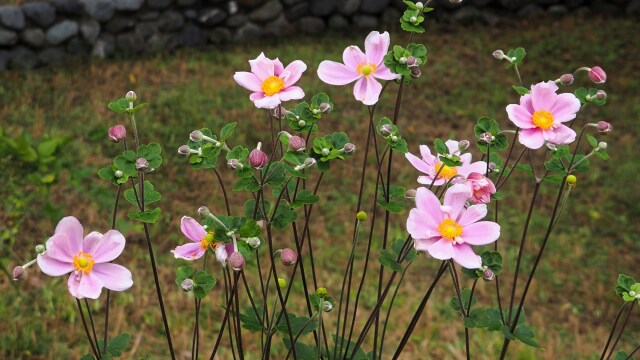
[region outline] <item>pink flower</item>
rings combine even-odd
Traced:
[[[68,281],[68,289],[73,296],[79,299],[86,298],[97,299],[100,295],[103,287],[115,291],[123,291],[128,289],[133,285],[131,272],[123,266],[110,263],[121,254],[125,246],[125,239],[119,231],[111,230],[104,234],[92,232],[83,238],[83,227],[76,218],[71,216],[63,218],[58,224],[54,234],[46,241],[46,251],[37,257],[37,264],[43,272],[50,276],[61,276],[71,272]]]
[[[362,52],[359,47],[353,45],[346,48],[343,53],[343,60],[344,64],[327,60],[321,62],[318,69],[318,75],[321,80],[332,85],[345,85],[356,81],[354,88],[354,95],[357,100],[362,102],[366,105],[376,105],[383,86],[375,79],[388,80],[395,80],[400,76],[392,73],[383,63],[383,58],[387,53],[390,42],[390,38],[388,32],[380,33],[376,31],[372,31],[367,37],[365,41],[365,53]]]
[[[472,205],[465,209],[465,205],[471,193],[465,184],[456,184],[447,190],[444,197],[444,205],[441,205],[437,197],[425,187],[417,189],[416,200],[416,208],[412,209],[407,220],[407,230],[415,241],[415,249],[428,252],[432,257],[442,260],[452,259],[465,268],[476,269],[481,267],[481,259],[473,250],[470,245],[482,245],[489,244],[497,240],[500,235],[500,227],[497,223],[489,221],[479,221],[487,215],[487,208],[485,204]]]
[[[552,81],[532,85],[530,94],[526,94],[520,98],[520,104],[509,104],[506,109],[510,120],[521,129],[519,136],[520,143],[531,149],[537,149],[543,146],[546,141],[555,145],[569,144],[575,140],[576,132],[561,123],[574,120],[582,105],[576,96],[570,93],[556,94],[559,87]]]
[[[258,108],[265,108],[272,109],[277,107],[283,102],[291,100],[302,99],[305,95],[303,90],[299,87],[294,85],[300,78],[302,74],[307,68],[306,64],[299,60],[294,61],[285,68],[279,59],[272,60],[265,57],[263,52],[255,59],[249,61],[251,68],[251,72],[236,72],[233,79],[241,86],[248,90],[252,91],[250,98]]]
[[[183,216],[181,220],[181,232],[193,242],[176,247],[172,252],[176,258],[192,261],[201,258],[206,252],[210,248],[214,250],[216,254],[216,259],[224,265],[227,259],[234,251],[234,247],[233,243],[226,244],[214,241],[214,237],[212,232],[207,232],[203,226],[191,217]]]
[[[491,179],[479,173],[474,172],[468,175],[466,179],[465,184],[471,192],[468,201],[477,204],[485,204],[489,203],[491,199],[491,195],[496,194],[496,189],[494,184]]]
[[[601,84],[606,82],[607,76],[603,69],[600,66],[596,66],[588,70],[588,75],[589,77],[593,82],[597,84]]]
[[[408,161],[418,170],[427,175],[418,177],[418,183],[429,185],[433,182],[436,186],[446,184],[450,179],[454,183],[463,181],[472,172],[483,174],[487,173],[486,172],[487,165],[485,161],[471,162],[472,155],[469,153],[459,155],[462,165],[455,167],[450,167],[442,163],[437,156],[432,155],[427,145],[422,145],[419,147],[422,159],[410,153],[405,154]],[[445,143],[449,150],[450,154],[457,154],[460,152],[458,142],[459,141],[449,140]],[[434,183],[433,179],[438,173],[438,176]],[[453,178],[459,175],[459,178]]]

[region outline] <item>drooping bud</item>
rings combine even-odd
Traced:
[[[197,211],[200,216],[202,217],[206,217],[210,215],[211,213],[207,206],[200,206]]]
[[[325,287],[321,287],[316,290],[316,295],[322,298],[326,297],[328,294],[328,292],[326,288]]]
[[[323,304],[323,312],[331,312],[333,309],[333,305],[328,301],[324,301]]]
[[[495,278],[495,273],[489,268],[487,268],[483,270],[483,274],[482,276],[485,281],[493,281]]]
[[[306,146],[306,142],[302,137],[298,136],[291,136],[289,139],[289,147],[292,151],[297,152],[301,152],[305,150]]]
[[[203,133],[199,130],[195,130],[191,132],[189,137],[192,141],[196,142],[204,140],[203,139]]]
[[[265,153],[261,150],[261,145],[263,145],[259,142],[257,146],[249,155],[249,162],[253,168],[259,170],[263,168],[268,162],[269,160],[267,154]]]
[[[597,131],[601,133],[607,133],[611,131],[612,131],[612,125],[609,123],[605,121],[599,121],[597,124]]]
[[[191,154],[191,149],[186,145],[181,145],[178,150],[178,154],[182,156],[189,156],[187,155]]]
[[[458,142],[458,148],[460,151],[464,151],[470,148],[470,142],[467,140],[462,140]]]
[[[297,256],[296,252],[289,248],[284,248],[280,253],[280,259],[282,264],[286,266],[291,266],[295,264],[297,260]]]
[[[278,278],[278,286],[282,289],[286,288],[287,284],[286,280],[283,278]]]
[[[492,55],[495,59],[502,60],[505,56],[504,52],[501,50],[495,50],[492,54]]]
[[[574,81],[574,76],[571,74],[564,74],[559,78],[559,82],[563,85],[571,85]]]
[[[319,110],[324,113],[331,110],[331,107],[329,103],[321,103],[319,106]]]
[[[419,78],[421,75],[421,70],[416,66],[411,68],[411,76],[414,78]]]
[[[304,161],[304,165],[306,168],[315,166],[317,162],[316,159],[312,158],[306,158]]]
[[[600,149],[604,150],[607,149],[608,145],[606,142],[599,142],[597,147]]]
[[[184,292],[192,292],[195,284],[193,280],[191,279],[186,279],[181,282],[181,287]]]
[[[237,271],[242,269],[243,268],[245,264],[245,260],[243,256],[240,252],[236,251],[231,254],[228,259],[229,263],[232,268],[232,269]]]
[[[422,10],[424,8],[424,4],[421,2],[416,2],[415,5],[418,10]]]
[[[26,270],[21,266],[16,266],[12,271],[12,278],[14,282],[17,282],[23,280],[27,275]]]
[[[259,238],[257,237],[253,237],[246,240],[247,244],[254,249],[256,249],[260,246],[261,242]]]
[[[601,84],[606,82],[607,76],[603,69],[600,66],[596,66],[588,70],[588,75],[589,77],[594,83]]]
[[[135,166],[137,170],[145,170],[149,168],[149,162],[144,158],[138,158],[135,163]]]
[[[108,135],[111,140],[111,141],[116,143],[126,138],[126,130],[124,126],[122,125],[116,125],[108,129]]]
[[[356,219],[361,222],[365,221],[369,218],[368,217],[367,213],[363,211],[359,211],[356,215]]]
[[[607,96],[606,92],[603,90],[598,90],[595,95],[596,99],[601,100],[606,100]]]
[[[495,172],[495,171],[499,171],[499,168],[495,162],[489,162],[488,166],[490,171]]]
[[[125,96],[125,98],[128,102],[132,103],[136,101],[137,99],[137,94],[133,91],[128,91]]]
[[[410,199],[414,199],[416,197],[417,191],[416,189],[407,189],[405,193],[405,198]]]
[[[408,67],[415,67],[419,65],[418,62],[418,60],[413,56],[411,56],[407,58],[406,63]]]
[[[44,253],[46,250],[45,246],[41,244],[37,245],[36,244],[35,249],[36,253],[40,255],[44,254]]]
[[[351,143],[348,143],[344,145],[343,149],[346,154],[350,154],[354,152],[356,148],[356,146],[355,145]]]
[[[393,130],[392,125],[388,124],[387,124],[380,126],[380,131],[381,135],[386,136],[392,135],[391,134]]]
[[[283,107],[280,106],[273,109],[272,108],[272,113],[275,118],[280,119],[284,119],[286,116],[287,110]]]
[[[234,170],[237,170],[242,168],[243,166],[238,159],[231,159],[227,161],[227,163],[228,167]]]
[[[491,133],[487,132],[486,132],[480,135],[479,142],[483,144],[488,144],[492,143],[495,139],[495,138]]]

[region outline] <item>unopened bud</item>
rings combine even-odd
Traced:
[[[603,90],[598,90],[595,96],[597,100],[606,100],[607,96],[606,92]]]
[[[482,276],[485,281],[493,281],[495,278],[495,273],[489,268],[487,268],[483,270],[483,274]]]
[[[380,126],[380,131],[381,135],[386,136],[392,135],[391,134],[393,130],[393,129],[392,125],[388,124],[387,124]]]
[[[231,159],[227,161],[227,163],[228,167],[234,170],[242,169],[243,166],[238,159]]]
[[[601,84],[606,82],[607,76],[603,69],[600,66],[596,66],[588,70],[588,75],[589,77],[594,83]]]
[[[122,171],[120,170],[116,170],[114,173],[114,175],[116,178],[120,178],[124,175]]]
[[[286,248],[281,250],[280,257],[281,263],[286,266],[291,266],[295,264],[297,260],[297,256],[296,252],[289,248]]]
[[[499,169],[499,168],[495,162],[489,162],[488,166],[490,171],[498,171]]]
[[[606,142],[599,142],[597,147],[600,149],[604,150],[607,149],[608,145]]]
[[[328,103],[321,103],[319,106],[319,110],[324,113],[331,110],[331,105]]]
[[[204,136],[202,132],[199,130],[195,130],[190,133],[190,139],[195,142],[202,141]]]
[[[23,280],[27,275],[26,270],[21,266],[17,266],[13,269],[12,274],[12,278],[14,282],[17,282]]]
[[[305,150],[306,146],[306,142],[302,137],[298,136],[291,136],[289,139],[289,147],[292,151],[297,152],[301,152]]]
[[[411,68],[411,77],[415,78],[419,78],[421,75],[421,69],[420,71],[419,67],[416,66]]]
[[[491,133],[487,132],[486,132],[480,135],[479,142],[483,144],[488,144],[492,143],[495,139],[495,138]]]
[[[462,140],[458,142],[458,148],[460,151],[464,151],[470,148],[470,142],[467,140]]]
[[[280,106],[273,109],[272,108],[272,113],[275,118],[280,119],[284,119],[286,116],[286,109],[283,107]]]
[[[559,82],[563,85],[571,85],[574,81],[574,76],[571,74],[564,74],[559,78]]]
[[[350,154],[354,152],[356,148],[356,146],[355,145],[351,143],[348,143],[344,145],[343,149],[346,154]]]
[[[409,21],[414,24],[417,22],[417,18],[416,16],[412,16]]]
[[[547,142],[546,144],[547,148],[553,152],[557,151],[557,146],[555,144],[549,143]]]
[[[330,154],[330,149],[326,148],[323,148],[321,151],[322,155],[327,156]]]
[[[205,217],[210,215],[211,213],[207,206],[202,206],[197,209],[198,213],[201,217]]]
[[[228,259],[230,266],[235,270],[239,270],[243,268],[245,264],[245,260],[243,256],[240,252],[236,251],[231,254]]]
[[[304,127],[306,126],[306,122],[303,120],[299,120],[298,122],[298,126],[300,127]]]
[[[252,150],[250,154],[249,155],[249,162],[253,168],[259,170],[263,168],[268,162],[269,160],[267,154],[263,152],[260,148],[261,148],[261,143],[258,143],[256,149]]]
[[[44,253],[46,250],[45,246],[41,244],[37,245],[36,244],[35,249],[36,253],[40,255],[44,254]]]
[[[144,170],[148,169],[149,165],[149,162],[144,158],[138,158],[135,163],[135,166],[137,170]]]
[[[405,64],[407,63],[407,59],[406,57],[402,57],[398,60],[400,64]]]
[[[448,1],[452,4],[458,4],[462,3],[462,0],[450,0]]]
[[[331,312],[333,309],[333,305],[328,301],[324,301],[323,304],[323,312]]]
[[[405,198],[410,199],[414,199],[416,197],[417,191],[416,189],[407,189],[405,193]]]
[[[286,288],[287,283],[285,279],[283,278],[278,278],[278,286],[282,289]]]
[[[575,185],[577,183],[577,179],[575,175],[568,175],[566,178],[566,183],[570,185]]]
[[[326,288],[325,287],[321,287],[316,290],[316,295],[322,298],[326,297],[328,294],[328,292]]]
[[[411,67],[415,67],[419,65],[418,62],[418,60],[413,56],[411,56],[407,58],[406,62],[407,66]]]
[[[612,125],[609,123],[605,121],[599,121],[597,124],[597,131],[603,133],[607,133],[611,131],[612,131]]]
[[[191,153],[191,149],[186,145],[181,145],[178,150],[178,154],[183,156],[187,156]]]
[[[193,280],[191,279],[186,279],[181,282],[181,286],[182,290],[186,292],[192,292],[195,284]]]
[[[128,91],[125,96],[125,98],[128,102],[132,103],[136,101],[137,100],[137,96],[135,92],[133,91]]]
[[[304,161],[304,166],[307,167],[312,167],[316,165],[317,161],[313,158],[306,158]]]
[[[369,218],[368,217],[367,213],[363,211],[359,211],[356,215],[356,219],[359,221],[365,221]]]
[[[126,130],[124,126],[122,125],[115,125],[108,130],[108,135],[111,140],[112,141],[116,143],[126,138]]]
[[[495,50],[492,54],[492,55],[495,59],[502,60],[505,56],[504,52],[501,50]]]
[[[393,134],[390,138],[391,141],[395,143],[396,142],[398,141],[398,137],[394,135]]]
[[[251,248],[256,249],[259,247],[261,242],[259,238],[257,237],[253,237],[246,240],[247,243]]]
[[[421,2],[416,2],[415,5],[418,10],[422,10],[424,8],[424,4]]]

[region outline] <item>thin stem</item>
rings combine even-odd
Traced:
[[[93,336],[96,347],[99,352],[99,348],[97,334],[96,332],[92,314],[87,300],[85,297],[84,301],[88,316],[89,316],[90,323]],[[106,352],[106,346],[104,351]]]
[[[224,183],[217,169],[214,168],[214,172],[219,182],[223,195],[228,216],[230,216],[231,212],[228,198],[226,189],[224,185]]]
[[[621,338],[629,319],[631,313],[637,301],[633,301],[630,306],[625,317],[621,326],[621,328],[617,337],[612,346],[608,358],[607,356],[607,360],[611,358],[620,339]]]
[[[210,356],[210,360],[213,360],[217,352],[217,350],[221,342],[221,339],[224,333],[225,327],[228,320],[231,304],[231,298],[227,298],[226,301],[225,313],[223,318],[222,325],[215,343]],[[231,290],[234,291],[234,289]]]
[[[96,359],[101,359],[101,358],[98,351],[97,351],[92,338],[91,337],[84,314],[82,308],[81,304],[79,299],[76,299],[77,306],[82,320],[86,335]]]
[[[623,360],[628,360],[632,358],[634,354],[640,350],[640,345],[639,345]]]
[[[299,337],[303,334],[304,331],[307,327],[313,320],[318,314],[318,312],[316,312],[305,322],[294,338],[294,342],[292,346],[293,347],[297,341]],[[287,353],[285,359],[286,360],[288,360],[292,352],[292,349],[290,348]]]
[[[108,288],[106,293],[105,316],[104,329],[103,348],[103,352],[105,355],[107,351],[108,337],[109,311],[110,305],[110,291]],[[119,185],[118,188],[115,200],[114,209],[112,215],[112,222],[111,229],[115,229],[116,225],[117,212],[119,204],[119,201],[122,189],[122,185]]]
[[[619,309],[618,311],[611,330],[608,338],[604,348],[599,359],[603,360],[606,354],[614,334],[618,323],[621,316],[628,303],[626,301]]]
[[[389,305],[381,334],[380,341],[380,348],[378,357],[382,360],[382,355],[384,346],[384,342],[387,328],[394,303],[399,289],[404,279],[406,273],[408,269],[412,263],[410,261],[403,270],[400,278],[392,296]]]
[[[235,298],[235,307],[237,336],[236,339],[237,340],[239,357],[242,360],[244,359],[244,351],[242,337],[242,328],[240,320],[239,303],[239,290],[237,285],[239,276],[236,272],[234,279],[234,286],[235,290],[232,294]],[[227,268],[227,272],[229,272],[228,267]]]

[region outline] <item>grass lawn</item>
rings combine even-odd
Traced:
[[[413,153],[419,144],[431,144],[435,137],[471,139],[476,118],[488,114],[507,128],[505,106],[518,100],[510,86],[516,83],[515,75],[491,57],[492,50],[525,47],[528,55],[521,70],[525,85],[556,78],[579,67],[601,65],[608,73],[608,105],[588,108],[580,115],[583,122],[611,121],[615,129],[608,137],[610,161],[593,160],[589,174],[580,175],[565,215],[549,243],[526,304],[527,322],[534,326],[542,351],[515,342],[510,348],[510,359],[591,359],[601,350],[620,302],[613,291],[616,277],[622,271],[638,278],[640,194],[638,153],[639,71],[640,24],[632,19],[575,18],[523,21],[494,27],[437,25],[417,40],[426,42],[430,57],[421,77],[407,88],[399,121]],[[196,216],[196,209],[203,204],[222,213],[223,201],[213,172],[194,171],[176,153],[193,129],[204,127],[219,129],[224,122],[238,121],[234,143],[251,146],[259,141],[269,142],[269,127],[265,112],[254,109],[247,92],[232,81],[233,72],[248,70],[248,61],[264,51],[268,57],[279,57],[285,64],[301,58],[310,66],[300,82],[309,96],[322,90],[331,96],[336,108],[321,124],[324,132],[345,131],[362,150],[368,124],[367,110],[353,99],[351,87],[327,87],[314,73],[322,59],[340,60],[344,46],[362,43],[366,34],[330,35],[320,38],[275,39],[264,42],[132,59],[117,59],[28,72],[0,73],[0,124],[6,133],[16,136],[26,130],[32,138],[61,135],[71,138],[61,151],[61,174],[51,189],[51,200],[88,227],[107,231],[115,190],[95,175],[122,149],[106,140],[108,127],[126,121],[108,110],[105,105],[133,88],[141,101],[151,103],[137,118],[143,142],[160,141],[165,151],[164,166],[152,179],[163,195],[161,221],[151,227],[177,352],[190,355],[192,300],[174,284],[174,269],[182,265],[168,251],[183,241],[178,224],[182,215]],[[50,279],[33,267],[27,280],[16,288],[5,275],[0,278],[0,357],[11,359],[74,359],[89,351],[72,297],[66,292],[66,278]],[[117,226],[130,240],[120,261],[134,272],[134,288],[113,297],[110,333],[131,332],[133,340],[126,358],[167,358],[142,229],[128,220],[123,209]],[[347,256],[363,151],[358,152],[327,175],[320,190],[321,204],[316,208],[312,234],[320,284],[337,296]],[[464,333],[461,321],[448,304],[454,292],[449,279],[444,277],[405,350],[405,359],[430,358],[464,358]],[[32,248],[53,232],[53,225],[43,213],[41,200],[20,201],[22,179],[12,178],[16,165],[0,161],[5,179],[0,216],[10,228],[9,209],[20,208],[25,216],[17,234],[9,235],[0,248],[0,259],[7,270],[28,260]],[[530,179],[518,172],[510,182],[502,207],[500,248],[505,258],[503,300],[509,292],[521,229],[532,188]],[[439,263],[423,255],[412,264],[397,301],[387,335],[385,357],[390,357],[403,333],[401,324],[407,324]],[[557,186],[545,186],[529,232],[523,269],[528,272],[543,235]],[[221,323],[223,288],[220,283],[202,305],[201,354],[208,355]],[[472,330],[473,358],[495,358],[503,341],[501,334]],[[397,155],[392,176],[394,184],[415,188],[416,171]],[[636,311],[619,346],[628,350],[638,345],[640,321]],[[391,84],[378,109],[379,115],[392,115],[397,86]],[[482,284],[477,289],[479,303],[490,307],[496,299],[493,284]],[[406,213],[392,216],[391,238],[403,238]],[[361,310],[375,306],[375,286],[365,289]],[[233,196],[232,211],[240,215],[246,192]],[[277,247],[294,246],[291,238],[284,231],[276,236]],[[245,343],[250,352],[257,350],[260,339],[247,334]],[[103,318],[102,303],[91,302],[99,328]],[[299,290],[291,306],[302,312],[304,303]],[[251,264],[246,273],[255,287],[255,265]],[[234,179],[224,167],[220,169],[228,185]],[[578,79],[579,86],[590,86],[584,75]],[[219,352],[221,359],[230,359],[229,350]],[[278,339],[274,354],[284,349]],[[392,34],[392,43],[406,43]],[[371,188],[366,203],[371,204]]]

